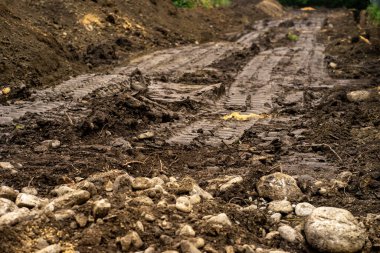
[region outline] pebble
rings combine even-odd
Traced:
[[[153,183],[152,183],[151,179],[144,177],[136,177],[132,182],[132,188],[135,190],[143,190],[148,189],[152,187],[153,187]]]
[[[193,207],[188,197],[182,196],[176,199],[176,209],[183,212],[190,213],[192,211]]]
[[[222,213],[215,216],[213,216],[208,219],[207,220],[208,223],[224,226],[232,226],[232,223],[228,217],[225,213]]]
[[[272,214],[269,218],[269,222],[272,224],[277,224],[281,222],[282,215],[281,214],[281,213],[276,213]]]
[[[57,244],[52,245],[48,246],[47,247],[40,250],[34,253],[60,253],[62,250],[61,246]]]
[[[74,206],[75,205],[79,205],[83,204],[89,200],[90,198],[90,194],[88,191],[82,190],[75,190],[75,191],[67,193],[54,199],[47,205],[47,209],[51,211],[57,210],[65,208],[70,208]]]
[[[294,178],[288,175],[281,173],[278,172],[262,177],[257,184],[257,189],[260,197],[268,198],[272,200],[281,200],[286,199],[290,201],[294,201],[299,199],[303,195]]]
[[[0,186],[0,198],[3,198],[8,199],[12,201],[15,201],[19,193],[20,192],[16,191],[10,187],[6,186]]]
[[[24,193],[20,193],[17,197],[15,202],[18,207],[23,207],[30,208],[39,207],[42,205],[43,201],[39,198],[33,195],[28,194]]]
[[[1,216],[9,212],[12,212],[16,210],[17,208],[17,207],[14,202],[11,201],[11,200],[3,198],[0,198],[0,216]]]
[[[356,219],[349,211],[342,209],[330,207],[321,207],[314,209],[310,216],[307,218],[304,231],[308,242],[312,247],[320,251],[327,252],[337,252],[348,253],[360,251],[365,244],[367,236],[365,229],[361,227]]]
[[[223,192],[228,190],[234,187],[235,185],[240,184],[243,182],[243,178],[241,176],[237,176],[239,177],[236,177],[230,180],[226,183],[224,184],[220,187],[220,191],[222,191]]]
[[[281,237],[285,240],[291,243],[295,243],[297,242],[301,243],[304,242],[304,239],[302,235],[297,231],[293,228],[287,225],[283,225],[278,228],[278,231]]]
[[[179,235],[182,236],[186,236],[193,237],[197,234],[196,233],[192,227],[189,225],[187,224],[183,226],[178,232]]]
[[[314,206],[309,203],[304,202],[296,205],[295,210],[296,215],[302,217],[308,216],[312,213],[315,208]]]
[[[188,241],[181,241],[180,245],[181,249],[181,252],[184,253],[202,253],[201,251],[197,249],[198,248],[193,245],[193,244]]]
[[[107,199],[103,199],[95,201],[93,209],[93,214],[96,220],[98,218],[102,218],[106,216],[107,216],[111,208],[111,205]]]
[[[282,213],[286,214],[289,213],[293,212],[293,208],[291,203],[289,201],[285,200],[280,200],[278,201],[273,201],[269,203],[268,208],[270,211]]]

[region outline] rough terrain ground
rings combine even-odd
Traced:
[[[276,172],[293,176],[303,193],[296,197],[288,195],[292,205],[307,202],[317,207],[325,206],[343,208],[351,212],[365,228],[367,237],[361,252],[378,252],[380,248],[380,188],[379,75],[379,49],[376,43],[370,45],[353,37],[361,35],[350,11],[342,10],[311,12],[292,12],[280,19],[259,21],[246,26],[247,32],[224,40],[185,45],[148,53],[106,73],[79,75],[55,86],[37,90],[26,99],[12,99],[10,103],[0,106],[0,160],[11,164],[2,164],[0,196],[14,201],[19,191],[38,196],[35,203],[18,209],[19,217],[10,219],[9,211],[16,208],[9,204],[8,216],[0,216],[0,252],[34,252],[49,245],[56,248],[49,252],[178,252],[318,252],[303,240],[305,219],[292,211],[282,212],[281,221],[273,221],[273,211],[268,203],[277,197],[263,194],[258,187],[260,178]],[[347,92],[363,89],[372,91],[374,98],[354,102],[348,99]],[[302,239],[287,240],[278,230],[288,224],[301,234]],[[103,198],[112,206],[103,213],[95,208]],[[289,33],[300,35],[296,42],[289,39]]]

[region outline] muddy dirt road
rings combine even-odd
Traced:
[[[339,237],[351,251],[376,252],[380,246],[379,234],[380,186],[378,151],[379,147],[378,100],[367,104],[349,103],[345,93],[358,87],[374,86],[372,79],[332,79],[326,62],[324,30],[347,11],[305,13],[295,12],[280,20],[257,22],[250,31],[234,40],[179,47],[155,52],[133,60],[129,65],[101,74],[79,76],[54,87],[35,91],[30,98],[0,106],[0,120],[1,200],[7,208],[0,209],[0,251],[5,252],[32,252],[50,247],[47,252],[259,252],[316,252],[321,243],[314,242],[299,203],[306,202],[310,205],[345,208],[355,215],[352,227],[361,234],[352,241]],[[260,187],[268,174],[274,181],[264,188]],[[290,40],[288,34],[297,34],[300,39]],[[284,184],[276,190],[276,180]],[[285,198],[291,202],[276,202]]]

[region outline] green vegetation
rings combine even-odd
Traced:
[[[380,7],[374,4],[371,4],[367,9],[367,10],[369,17],[374,24],[379,25],[380,25]]]
[[[231,0],[173,0],[174,5],[178,7],[185,8],[189,8],[200,7],[209,8],[226,6],[230,4]]]
[[[307,6],[323,6],[335,8],[338,7],[344,7],[351,8],[364,9],[368,6],[369,2],[369,0],[279,0],[282,4],[286,5]]]

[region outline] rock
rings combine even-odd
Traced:
[[[285,213],[285,214],[293,212],[293,208],[291,203],[289,201],[285,200],[280,200],[278,201],[274,201],[270,202],[268,208],[269,210],[274,212]]]
[[[35,195],[35,197],[38,193],[37,189],[32,187],[23,187],[21,191],[23,193],[29,194],[31,195]]]
[[[48,210],[52,211],[61,209],[66,208],[70,208],[74,206],[75,205],[79,205],[83,204],[89,200],[90,198],[90,194],[88,191],[82,190],[75,190],[75,191],[67,193],[63,195],[52,200],[46,207]]]
[[[61,246],[57,244],[53,244],[55,245],[51,245],[36,252],[37,253],[60,253],[62,250]]]
[[[9,212],[0,217],[0,226],[5,225],[12,226],[33,216],[34,216],[35,213],[32,213],[29,209],[25,208],[21,208],[14,211],[10,212]]]
[[[16,201],[16,205],[19,207],[25,207],[29,208],[40,207],[43,203],[42,199],[39,198],[33,195],[28,194],[24,193],[21,193],[17,196]]]
[[[139,206],[140,205],[150,206],[154,205],[154,203],[152,199],[146,196],[141,196],[134,198],[131,200],[126,202],[130,202],[128,203]]]
[[[126,174],[122,175],[121,175],[116,178],[113,184],[113,192],[116,193],[128,191],[132,189],[132,183],[133,179],[130,175]]]
[[[14,174],[18,173],[18,172],[13,165],[9,162],[0,162],[0,171],[2,170],[6,172],[8,172],[12,174]]]
[[[102,200],[95,201],[93,209],[93,215],[95,219],[99,218],[103,218],[103,217],[107,216],[111,208],[111,205],[107,199],[100,199]]]
[[[195,247],[199,249],[199,248],[203,248],[205,245],[205,240],[202,238],[198,237],[196,238],[189,238],[188,241],[195,246]]]
[[[284,225],[279,227],[278,231],[281,237],[285,240],[291,243],[303,243],[304,241],[304,239],[302,235],[297,231],[293,228],[287,225]]]
[[[193,207],[188,197],[182,196],[176,199],[176,206],[177,210],[184,212],[189,213],[191,212]]]
[[[243,182],[243,178],[241,176],[237,176],[239,177],[236,177],[228,181],[228,182],[224,184],[220,187],[220,191],[227,191],[229,189],[233,188],[235,185],[240,184]]]
[[[193,228],[191,226],[186,224],[187,225],[185,225],[178,231],[178,235],[183,236],[185,236],[194,237],[196,233],[195,232]]]
[[[213,216],[207,219],[207,222],[211,224],[214,224],[224,226],[232,226],[232,223],[228,217],[225,213],[222,213],[215,216]]]
[[[122,251],[127,252],[133,247],[136,249],[140,249],[143,245],[143,243],[138,233],[134,231],[130,231],[126,236],[119,238],[116,239],[117,242],[121,245]]]
[[[73,210],[69,209],[67,210],[60,210],[54,213],[54,219],[57,221],[61,221],[68,220],[75,216],[75,212]]]
[[[153,187],[153,183],[152,183],[151,179],[143,177],[136,177],[132,182],[132,188],[135,190],[143,190],[148,189],[152,187]]]
[[[270,225],[271,224],[276,224],[280,223],[282,217],[281,213],[276,213],[272,214],[269,218]]]
[[[202,252],[198,250],[195,246],[188,241],[183,241],[180,243],[181,251],[183,253],[202,253]]]
[[[3,198],[0,198],[0,216],[1,216],[9,212],[12,212],[16,210],[17,208],[17,207],[14,202],[11,201],[11,200]]]
[[[362,228],[354,217],[349,211],[342,209],[330,207],[320,207],[313,210],[312,214],[307,218],[305,226],[305,233],[308,243],[314,248],[320,251],[326,252],[353,253],[361,250],[365,244],[367,236],[365,229]]]
[[[114,147],[118,147],[123,149],[126,150],[131,150],[132,148],[132,147],[131,143],[124,139],[125,138],[119,137],[121,138],[117,138],[113,140],[112,140],[110,144]]]
[[[351,102],[360,102],[368,100],[371,98],[372,94],[370,91],[366,90],[357,90],[359,91],[354,91],[347,93],[347,99]]]
[[[298,200],[303,195],[294,178],[288,175],[282,173],[276,172],[278,173],[271,174],[267,176],[262,177],[257,184],[257,189],[260,197],[269,198],[273,200],[281,200],[285,199],[292,201]]]
[[[10,187],[6,186],[0,186],[0,198],[3,198],[8,199],[12,201],[15,201],[19,193],[19,192],[15,190]]]
[[[308,203],[304,202],[305,203],[300,203],[296,205],[295,210],[296,215],[302,217],[308,216],[312,213],[315,208],[314,206]]]
[[[76,215],[75,214],[75,219],[79,226],[79,227],[83,228],[84,226],[85,228],[88,222],[88,218],[85,214],[81,213],[80,213]]]

